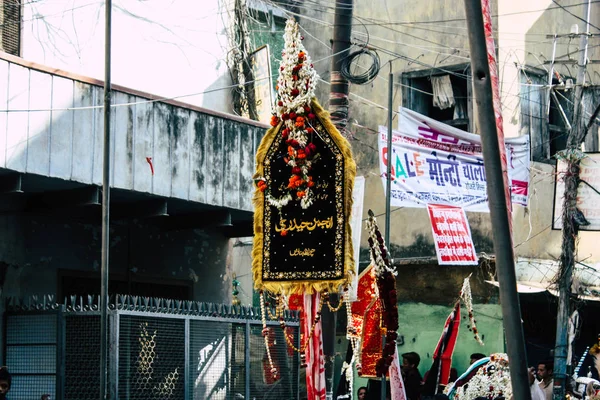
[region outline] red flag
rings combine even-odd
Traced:
[[[431,368],[427,374],[425,381],[423,395],[433,395],[437,393],[439,385],[447,385],[449,380],[452,360],[452,355],[455,347],[460,325],[460,302],[456,302],[455,307],[446,320],[442,334],[433,355],[433,363]]]

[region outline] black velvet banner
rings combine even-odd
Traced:
[[[308,142],[314,144],[319,157],[313,164],[310,172],[314,185],[311,189],[314,194],[314,202],[304,210],[296,198],[279,209],[270,203],[266,196],[264,202],[264,226],[262,278],[264,282],[289,282],[331,280],[339,280],[344,278],[345,219],[344,160],[342,153],[320,121],[315,121],[315,130]],[[264,177],[270,189],[271,199],[281,199],[286,195],[291,175],[291,167],[286,164],[288,145],[279,131],[266,155],[264,163]]]

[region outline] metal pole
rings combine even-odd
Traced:
[[[391,178],[392,170],[391,166],[393,161],[392,141],[393,131],[392,123],[393,119],[393,80],[392,65],[390,61],[389,85],[388,92],[388,122],[387,145],[387,158],[386,181],[386,197],[385,240],[386,245],[390,247],[391,215],[391,188],[392,180]],[[385,374],[380,378],[382,379],[381,388],[381,400],[386,400],[386,376]],[[385,346],[385,334],[382,337],[382,353]]]
[[[568,343],[568,324],[570,312],[570,300],[573,268],[575,263],[575,256],[576,238],[578,230],[573,218],[576,211],[580,169],[580,160],[575,153],[579,150],[586,133],[582,123],[583,109],[582,105],[583,87],[585,80],[591,2],[588,0],[587,6],[586,33],[581,36],[581,40],[578,67],[578,72],[575,91],[572,127],[567,140],[566,153],[567,170],[564,176],[565,189],[564,194],[562,220],[562,240],[559,279],[559,301],[557,319],[555,351],[554,356],[554,378],[553,399],[564,399],[566,390]]]
[[[351,43],[351,35],[353,8],[353,0],[337,0],[335,9],[334,26],[332,45],[332,59],[331,63],[329,109],[332,122],[344,137],[350,137],[347,130],[349,103],[348,97],[349,91],[349,83],[340,73],[342,62],[348,55]]]
[[[546,98],[546,118],[548,119],[549,117],[550,103],[550,95],[552,91],[553,74],[556,51],[557,41],[557,35],[554,35],[553,42],[553,46],[551,62],[549,71],[548,72],[548,88]]]
[[[387,159],[386,182],[386,203],[385,236],[385,242],[387,246],[391,246],[390,238],[391,222],[391,188],[392,180],[391,180],[393,156],[392,143],[393,130],[392,126],[393,116],[393,80],[392,65],[390,64],[388,99],[388,125],[387,148]]]
[[[102,219],[101,281],[100,304],[101,319],[100,326],[101,333],[100,342],[100,399],[108,400],[109,396],[107,382],[108,340],[108,294],[109,272],[109,242],[110,236],[109,232],[110,224],[110,154],[111,142],[110,133],[111,103],[111,34],[112,0],[105,0],[105,71],[104,94],[104,129],[103,162]]]
[[[481,0],[465,0],[465,5],[469,38],[473,81],[486,175],[490,214],[493,230],[493,241],[495,252],[500,295],[508,355],[510,360],[510,372],[514,399],[531,400],[526,359],[525,346],[521,322],[521,317],[514,263],[514,256],[511,231],[501,163],[500,145],[498,141],[491,83],[483,21]]]

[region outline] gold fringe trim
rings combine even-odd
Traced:
[[[343,277],[337,280],[307,281],[275,281],[263,282],[262,277],[263,251],[263,236],[264,228],[263,223],[265,198],[264,193],[256,188],[253,196],[254,214],[254,234],[252,256],[252,271],[255,289],[284,294],[323,292],[323,291],[338,292],[341,286],[349,284],[352,280],[354,273],[353,269],[354,265],[351,226],[352,194],[356,172],[356,164],[353,158],[350,143],[340,133],[330,120],[329,115],[320,105],[317,100],[313,98],[311,106],[313,111],[343,155],[344,159],[344,188],[345,202],[344,206],[345,222],[345,248],[344,271]],[[256,153],[256,172],[255,177],[264,177],[264,160],[269,149],[282,127],[282,122],[275,127],[269,129],[261,141]]]

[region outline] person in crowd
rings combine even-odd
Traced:
[[[410,352],[402,354],[402,364],[401,369],[405,387],[406,395],[409,400],[420,400],[421,394],[422,377],[418,369],[418,366],[420,362],[420,357],[418,353],[414,352]]]
[[[553,394],[553,360],[546,360],[539,363],[538,364],[537,372],[538,384],[544,393],[546,400],[552,400]]]
[[[9,369],[5,366],[1,367],[0,368],[0,400],[5,400],[7,399],[7,395],[10,390],[12,381],[12,377],[8,370]]]
[[[363,386],[359,388],[357,392],[357,396],[358,400],[365,400],[367,395],[367,387]]]
[[[486,357],[487,356],[481,353],[474,353],[470,355],[470,365],[471,365],[478,360]]]
[[[546,396],[544,392],[540,386],[539,385],[535,378],[535,369],[532,367],[528,369],[529,375],[529,381],[531,396],[532,400],[546,400]]]

